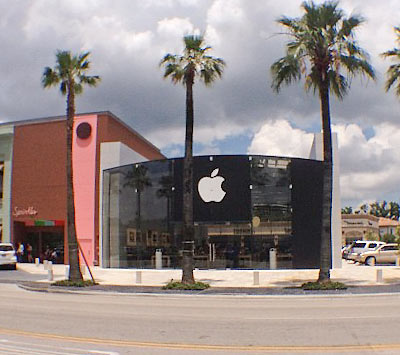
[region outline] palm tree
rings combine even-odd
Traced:
[[[385,86],[386,93],[396,82],[396,95],[400,98],[400,48],[395,48],[381,54],[384,58],[391,58],[399,63],[391,65],[386,71],[387,79]],[[397,36],[397,42],[400,43],[400,27],[394,27],[394,30]]]
[[[305,14],[299,18],[282,17],[277,21],[280,25],[284,26],[290,39],[286,46],[286,55],[274,63],[271,67],[273,79],[272,88],[279,93],[281,86],[300,80],[304,73],[305,79],[305,87],[307,91],[311,89],[319,95],[321,109],[324,155],[322,223],[321,230],[321,253],[319,282],[326,282],[330,280],[330,259],[332,188],[332,152],[330,106],[329,100],[331,90],[340,100],[347,94],[351,80],[357,73],[374,79],[375,75],[372,67],[368,61],[368,54],[358,46],[354,36],[354,31],[364,21],[362,17],[355,15],[346,18],[343,11],[337,7],[339,3],[328,1],[318,5],[311,1],[301,3]],[[347,75],[343,75],[341,71],[345,71]]]
[[[144,165],[135,164],[125,175],[125,180],[124,187],[128,186],[134,189],[136,193],[136,218],[135,218],[137,234],[137,263],[138,267],[142,267],[143,257],[143,253],[145,245],[145,237],[142,232],[141,203],[141,195],[144,190],[148,187],[152,187],[151,179],[147,176],[148,170]]]
[[[86,73],[90,66],[88,59],[90,53],[88,52],[77,55],[71,55],[71,51],[64,51],[58,50],[56,54],[56,64],[54,68],[45,67],[42,78],[42,84],[45,89],[59,84],[60,91],[62,95],[67,95],[67,118],[66,122],[67,154],[66,160],[67,164],[66,168],[67,172],[67,222],[68,244],[68,256],[70,268],[69,273],[69,280],[74,281],[79,281],[83,279],[79,266],[79,248],[76,234],[75,217],[74,192],[73,185],[72,150],[73,128],[73,124],[75,113],[75,95],[80,95],[83,91],[83,85],[96,86],[101,79],[97,76],[87,76]]]
[[[353,212],[353,210],[351,206],[345,206],[345,207],[341,209],[341,214],[352,214]]]
[[[187,284],[194,283],[193,270],[193,249],[194,237],[193,214],[193,124],[194,120],[193,97],[193,87],[196,78],[203,81],[206,86],[211,85],[216,79],[221,77],[225,64],[221,58],[215,58],[206,54],[211,48],[210,46],[202,47],[204,39],[203,35],[187,35],[183,37],[185,47],[182,55],[166,54],[159,64],[165,67],[164,78],[170,77],[173,83],[182,83],[186,88],[186,120],[185,151],[183,167],[183,248],[182,271],[182,282]]]

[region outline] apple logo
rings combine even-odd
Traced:
[[[221,202],[227,193],[222,189],[222,183],[224,182],[225,178],[221,176],[218,176],[219,168],[215,168],[211,173],[210,177],[206,176],[200,179],[198,183],[198,191],[201,198],[204,202]]]

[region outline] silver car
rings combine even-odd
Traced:
[[[363,252],[357,255],[356,260],[361,263],[372,266],[376,264],[391,264],[395,263],[399,257],[399,245],[395,243],[388,243],[377,248],[376,250]]]
[[[15,270],[16,268],[17,263],[17,259],[15,251],[13,245],[10,243],[0,243],[0,266],[5,266],[11,269]]]
[[[355,262],[359,260],[357,260],[359,254],[364,253],[362,252],[372,251],[376,249],[381,246],[386,244],[385,242],[375,241],[361,240],[357,240],[352,243],[352,244],[342,251],[342,256],[344,259],[351,260]]]

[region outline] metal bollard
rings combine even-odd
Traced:
[[[51,261],[47,263],[48,271],[48,279],[49,281],[53,281],[54,277],[53,268],[52,262]]]
[[[277,269],[277,250],[275,248],[271,248],[269,251],[270,263],[270,269],[274,269],[273,270]]]
[[[259,271],[254,271],[253,274],[253,285],[255,286],[259,286],[260,282],[259,284]]]
[[[160,249],[156,249],[155,256],[155,265],[156,269],[162,269],[162,250]]]
[[[69,265],[65,265],[65,279],[69,279],[69,272],[70,266]]]
[[[376,272],[376,282],[378,283],[382,283],[383,281],[383,270],[381,269],[377,269]]]
[[[40,265],[40,258],[35,258],[35,264],[38,268]]]
[[[138,271],[140,270],[136,271],[136,282],[137,284],[141,284],[142,282],[142,271]]]
[[[44,260],[43,263],[44,270],[48,270],[48,260]]]

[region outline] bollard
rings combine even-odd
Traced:
[[[69,279],[69,272],[70,266],[69,265],[65,265],[65,279]]]
[[[156,269],[162,269],[162,250],[160,249],[156,249],[155,256],[155,265]]]
[[[275,248],[271,248],[269,251],[270,263],[270,269],[274,269],[273,270],[277,269],[277,250]]]
[[[376,282],[378,283],[382,283],[383,281],[383,270],[381,269],[377,269],[376,272]]]
[[[44,260],[43,263],[44,270],[48,270],[48,260]]]
[[[400,266],[400,257],[397,257],[396,260],[396,265],[397,267]]]
[[[137,284],[141,284],[142,282],[142,271],[138,271],[140,270],[136,271],[136,282]]]
[[[253,274],[253,285],[255,286],[259,286],[259,271],[254,271]]]
[[[35,264],[38,268],[40,265],[40,258],[35,258]]]
[[[53,268],[52,262],[51,261],[47,263],[48,271],[48,281],[53,281],[54,277]]]

